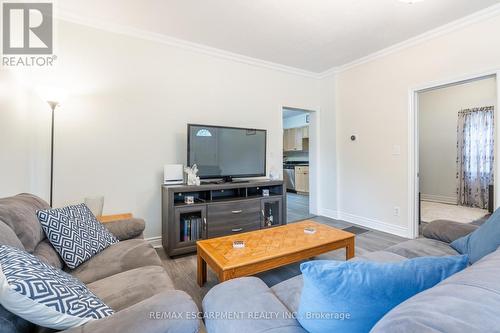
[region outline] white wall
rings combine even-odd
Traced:
[[[496,105],[496,78],[490,78],[481,80],[419,93],[418,97],[419,117],[419,157],[420,191],[423,199],[448,203],[457,203],[456,185],[457,129],[458,111],[463,109]]]
[[[409,89],[429,83],[500,68],[500,40],[496,34],[500,29],[500,17],[496,16],[424,42],[378,58],[340,72],[337,76],[337,111],[338,185],[338,216],[353,221],[408,236],[409,191],[408,157]],[[352,143],[348,137],[353,133],[358,134],[358,140]],[[393,155],[395,145],[400,146],[401,155]],[[394,215],[394,207],[400,207],[399,217]]]
[[[318,151],[310,149],[310,160],[312,161],[310,169],[310,178],[312,180],[316,171],[319,178],[317,184],[310,183],[310,192],[318,191],[319,195],[318,206],[317,208],[314,203],[310,202],[311,212],[317,214],[337,218],[338,198],[342,194],[338,189],[338,168],[340,156],[338,152],[338,148],[336,132],[338,127],[337,118],[336,101],[337,95],[336,76],[331,75],[321,80],[320,95],[320,103],[321,107],[320,112],[311,113],[311,123],[315,123],[320,125],[315,129],[310,126],[310,141],[317,140]]]
[[[38,151],[48,149],[49,136],[44,140],[37,140],[32,134],[33,125],[41,118],[51,113],[48,105],[38,100],[28,91],[7,71],[0,69],[0,171],[0,197],[9,196],[24,192],[29,192],[44,196],[48,195],[49,173],[48,175],[49,156],[39,159]],[[39,125],[48,131],[49,123]]]
[[[56,40],[57,67],[52,70],[29,70],[18,74],[20,79],[35,86],[54,84],[67,88],[70,97],[58,111],[56,127],[55,205],[81,201],[85,196],[99,194],[106,195],[105,213],[130,211],[148,221],[146,236],[152,237],[160,234],[160,187],[162,164],[186,161],[186,123],[190,122],[268,128],[268,169],[281,170],[282,148],[282,107],[287,106],[320,111],[311,114],[311,121],[320,125],[309,133],[318,144],[310,153],[311,160],[318,161],[311,169],[311,179],[318,178],[318,184],[311,183],[311,192],[319,193],[319,201],[310,205],[313,212],[404,235],[408,234],[409,187],[408,176],[408,93],[410,88],[433,82],[500,68],[500,40],[495,32],[500,31],[500,17],[493,17],[419,44],[344,70],[335,75],[319,80],[249,65],[178,48],[164,44],[116,34],[59,21]],[[47,143],[48,117],[41,107],[28,110],[43,118],[29,133],[37,133],[31,148]],[[36,171],[43,171],[48,150],[32,149],[38,154]],[[32,182],[32,191],[43,191],[43,181]],[[359,140],[350,142],[350,134],[357,134]],[[401,154],[393,154],[395,146],[400,146]],[[394,215],[394,207],[400,207],[399,217]],[[22,124],[18,118],[13,123]]]
[[[285,105],[314,110],[319,109],[319,80],[215,57],[155,42],[99,30],[58,20],[56,40],[57,67],[51,70],[30,70],[16,73],[19,79],[35,86],[56,85],[67,90],[68,98],[58,111],[56,120],[55,195],[55,206],[82,201],[84,197],[101,194],[105,196],[104,213],[130,212],[147,220],[146,237],[160,236],[160,188],[164,163],[186,163],[186,123],[202,123],[268,129],[268,171],[272,168],[278,171],[282,169],[282,109]],[[43,121],[39,125],[45,127],[48,122]],[[47,130],[39,136],[45,139]],[[48,149],[41,152],[48,157]]]

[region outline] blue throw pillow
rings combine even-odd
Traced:
[[[476,262],[486,255],[495,251],[500,245],[500,209],[497,209],[486,222],[473,232],[468,235],[458,239],[451,243],[450,246],[454,248],[459,253],[468,255],[471,264]]]
[[[395,263],[383,263],[356,261],[341,262],[337,261],[312,261],[301,264],[301,269],[304,281],[298,315],[298,320],[305,330],[311,333],[347,332],[354,333],[368,332],[384,315],[397,305],[416,294],[433,286],[467,266],[468,256],[448,256],[446,257],[424,257],[406,260]]]

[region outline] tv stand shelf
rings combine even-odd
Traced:
[[[265,228],[286,224],[286,191],[282,180],[251,180],[253,181],[213,184],[202,184],[197,186],[179,185],[162,185],[162,245],[169,256],[179,255],[196,251],[196,240],[216,237]],[[193,196],[195,201],[192,205],[184,202],[186,196]],[[269,196],[263,196],[263,190],[269,190]]]

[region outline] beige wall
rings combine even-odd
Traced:
[[[500,40],[496,33],[500,28],[500,17],[498,16],[468,26],[422,43],[376,59],[341,72],[337,77],[337,107],[338,195],[338,216],[368,225],[403,234],[408,231],[409,195],[408,155],[409,89],[437,81],[445,80],[494,69],[500,69]],[[353,132],[359,136],[357,142],[350,142],[349,137]],[[401,155],[393,155],[395,146],[400,146]],[[395,216],[394,207],[400,207],[399,216]]]
[[[85,196],[105,195],[105,213],[131,212],[147,220],[146,237],[160,236],[160,189],[163,165],[167,163],[186,163],[186,123],[200,123],[268,129],[268,169],[282,170],[282,105],[315,110],[319,109],[319,80],[215,57],[163,44],[59,21],[57,27],[57,67],[51,70],[31,70],[15,73],[19,80],[34,87],[49,85],[63,87],[69,96],[57,112],[55,162],[55,205],[81,202]],[[44,103],[41,108],[28,110],[26,116],[44,114],[36,126],[43,127],[35,140],[48,141],[49,113],[44,113]],[[26,189],[21,184],[3,192],[4,196]],[[10,138],[26,138],[26,133],[11,133]],[[49,156],[48,149],[40,151],[42,156]],[[30,191],[43,191],[43,185]]]
[[[423,199],[448,203],[457,203],[456,189],[457,127],[458,111],[469,108],[496,105],[496,77],[481,80],[419,93],[418,97],[419,115],[419,158],[420,190]]]

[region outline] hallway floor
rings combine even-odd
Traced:
[[[309,213],[309,196],[292,193],[287,192],[287,223],[307,219],[315,216]]]

